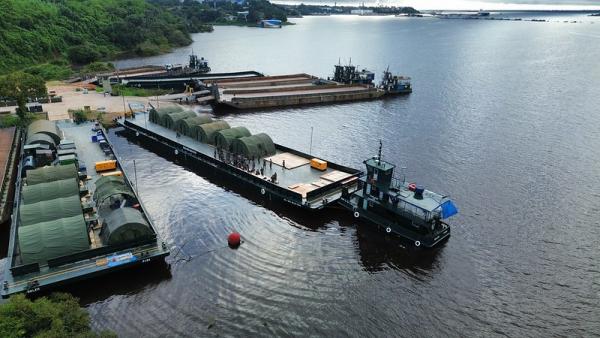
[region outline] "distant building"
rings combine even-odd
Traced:
[[[350,14],[361,15],[366,15],[373,14],[373,10],[369,9],[364,9],[360,8],[362,9],[357,9],[351,10]]]

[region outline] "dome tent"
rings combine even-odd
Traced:
[[[58,198],[50,200],[42,201],[35,203],[21,205],[19,210],[21,225],[19,226],[23,227],[42,222],[46,222],[63,218],[82,214],[82,209],[81,202],[78,192],[77,195],[62,198]]]
[[[224,121],[215,121],[215,122],[199,125],[195,127],[196,131],[195,135],[197,140],[204,143],[209,143],[213,137],[213,133],[222,130],[230,128],[229,124]]]
[[[236,127],[222,130],[213,133],[211,143],[217,147],[222,149],[229,150],[233,141],[238,138],[243,137],[251,136],[250,132],[247,128],[243,127]]]
[[[72,254],[89,249],[89,241],[86,224],[81,212],[77,215],[56,219],[51,221],[41,222],[25,226],[18,227],[18,236],[20,255],[22,264],[39,263],[45,263],[50,259]]]
[[[185,118],[177,121],[176,124],[175,130],[179,132],[180,134],[195,138],[195,136],[193,133],[195,127],[202,124],[210,123],[214,120],[207,114],[203,114],[197,116]]]
[[[125,182],[124,178],[120,176],[105,176],[98,179],[95,184],[96,188],[93,196],[94,200],[97,204],[101,204],[105,199],[114,195],[120,194],[127,195],[133,198],[136,198],[131,189]]]
[[[231,148],[233,152],[242,155],[247,158],[255,157],[259,157],[270,156],[275,155],[276,151],[275,145],[272,140],[268,135],[264,133],[254,135],[247,137],[243,137],[233,140]]]
[[[55,122],[46,120],[34,120],[28,127],[27,132],[28,138],[36,134],[43,134],[48,136],[52,138],[54,145],[59,144],[61,139],[59,130]],[[29,142],[26,143],[29,144]]]
[[[72,178],[68,178],[66,179],[32,185],[27,185],[23,187],[21,195],[24,204],[29,204],[49,200],[77,195],[79,195],[79,185],[76,179]]]
[[[154,234],[148,223],[141,212],[139,210],[132,208],[126,207],[113,210],[104,218],[101,234],[103,243],[107,245],[115,245],[128,242],[133,242],[139,240],[153,237]]]
[[[161,125],[172,130],[175,130],[176,124],[178,121],[186,118],[193,117],[197,116],[195,112],[189,111],[184,111],[180,112],[167,114],[162,116],[161,121]]]
[[[67,164],[69,165],[48,166],[27,171],[27,185],[33,185],[48,182],[70,178],[75,178],[78,176],[77,171],[75,164]]]
[[[37,144],[43,144],[47,145],[52,149],[56,149],[56,144],[53,138],[50,136],[46,134],[42,133],[38,133],[34,134],[28,134],[26,141],[26,145]]]
[[[149,118],[150,122],[157,123],[155,124],[160,124],[163,116],[171,113],[182,112],[183,110],[184,109],[178,106],[169,106],[167,107],[159,108],[155,108],[153,107],[150,111]]]

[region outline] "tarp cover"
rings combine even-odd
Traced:
[[[135,198],[135,196],[130,188],[126,185],[123,177],[119,176],[105,176],[98,179],[95,184],[96,186],[93,197],[96,203],[100,203],[108,197],[118,194],[123,194],[128,195]]]
[[[43,133],[53,138],[54,144],[60,144],[60,133],[56,124],[56,122],[45,120],[34,120],[29,126],[27,132],[28,138],[33,135],[39,133]]]
[[[27,226],[20,226],[18,229],[19,247],[21,255],[22,264],[39,263],[46,262],[50,259],[80,252],[89,249],[89,241],[85,222],[83,216],[80,211],[79,215],[59,219],[51,221],[38,223]]]
[[[26,141],[26,145],[39,144],[43,144],[47,145],[51,148],[54,149],[56,148],[56,144],[53,138],[50,136],[46,134],[42,133],[37,133],[35,134],[28,134]]]
[[[195,127],[196,130],[195,135],[197,140],[204,143],[209,143],[212,138],[213,133],[225,129],[229,129],[230,127],[228,123],[224,121],[216,121],[214,122],[200,125]]]
[[[243,137],[251,136],[250,132],[247,128],[243,127],[235,127],[233,128],[226,129],[213,133],[213,139],[211,143],[218,147],[223,149],[230,150],[231,145],[233,141],[238,138]]]
[[[148,223],[141,212],[133,208],[126,207],[116,209],[106,216],[104,220],[104,227],[102,228],[101,235],[103,243],[107,245],[114,245],[134,241],[145,238],[151,237],[153,233]]]
[[[207,123],[211,123],[213,120],[209,115],[205,114],[200,114],[202,115],[191,117],[186,118],[176,121],[176,130],[180,133],[187,136],[195,138],[195,136],[193,133],[195,125],[196,126]]]
[[[48,166],[31,170],[26,171],[27,181],[27,185],[32,185],[66,179],[69,178],[74,178],[78,177],[76,168],[75,164],[67,164],[69,165]]]
[[[75,178],[69,178],[67,179],[31,185],[24,186],[22,190],[21,196],[23,200],[23,204],[29,204],[49,200],[77,195],[79,195],[79,184]]]
[[[458,212],[457,208],[456,207],[451,200],[448,200],[442,204],[441,207],[442,215],[442,219],[445,219],[452,216],[457,214]]]
[[[236,153],[245,156],[246,158],[257,157],[270,156],[275,155],[276,151],[275,145],[270,137],[267,134],[262,133],[251,136],[235,139],[232,143],[231,150]]]
[[[179,112],[183,111],[183,108],[178,106],[166,106],[168,107],[158,108],[159,109],[154,108],[150,110],[149,119],[152,123],[160,124],[161,118],[165,115],[171,113]]]
[[[195,117],[197,113],[190,111],[181,111],[183,112],[172,113],[164,115],[161,118],[161,125],[167,128],[174,130],[176,126],[176,122],[182,119],[184,119],[190,117]]]
[[[38,223],[50,221],[66,217],[70,217],[83,214],[82,213],[81,201],[78,193],[77,195],[34,203],[22,205],[20,207],[20,213],[21,227],[27,226]]]

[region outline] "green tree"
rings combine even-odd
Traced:
[[[78,300],[69,294],[56,293],[46,297],[42,297],[32,302],[23,295],[13,295],[7,303],[0,305],[0,337],[6,337],[115,337],[111,333],[103,332],[99,335],[91,331],[89,315],[85,310],[79,307]]]
[[[0,97],[2,97],[16,101],[18,106],[17,113],[21,119],[24,119],[27,112],[26,104],[29,98],[30,99],[47,96],[47,89],[44,81],[41,77],[23,72],[14,72],[6,76],[0,77]]]

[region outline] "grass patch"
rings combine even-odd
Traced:
[[[172,94],[173,92],[172,90],[162,89],[151,89],[130,87],[119,85],[112,85],[112,91],[113,95],[120,96],[135,96],[142,97],[159,96],[168,94]]]

